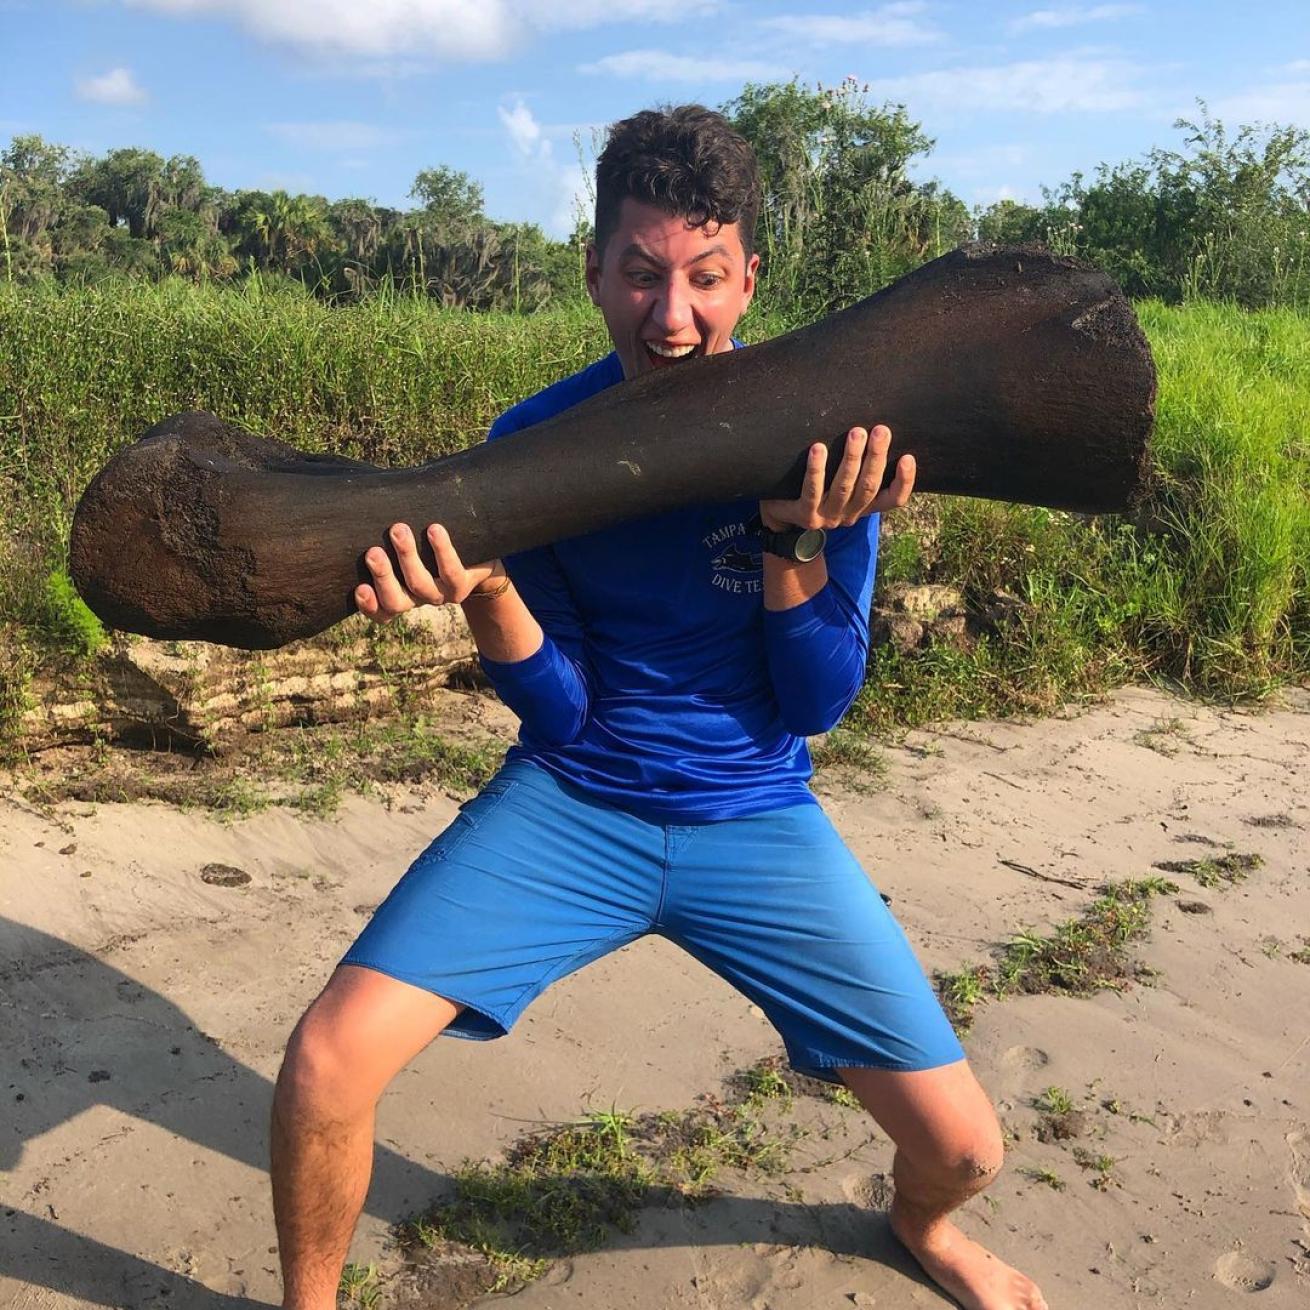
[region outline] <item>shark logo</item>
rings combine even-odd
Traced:
[[[716,589],[739,595],[762,593],[762,559],[761,548],[753,533],[748,532],[745,522],[739,521],[718,526],[702,538],[703,544],[711,553],[710,562],[711,583]]]
[[[720,570],[737,573],[750,573],[760,570],[760,555],[757,551],[754,555],[735,548],[730,548],[712,560],[712,566],[716,572]]]

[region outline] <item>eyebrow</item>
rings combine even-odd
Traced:
[[[639,243],[633,241],[620,253],[620,259],[636,256],[658,266],[663,266],[663,261],[650,251]],[[715,243],[689,261],[690,264],[695,264],[717,255],[731,259],[732,253],[729,248],[721,243]]]

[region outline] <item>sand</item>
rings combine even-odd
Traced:
[[[1310,938],[1310,696],[1298,691],[1265,713],[1225,712],[1135,688],[1081,715],[1026,724],[950,724],[889,750],[886,782],[865,792],[828,777],[819,784],[834,820],[894,907],[929,970],[980,962],[1021,927],[1044,930],[1088,906],[1102,880],[1149,876],[1156,862],[1251,851],[1265,861],[1241,883],[1209,887],[1178,873],[1179,892],[1155,900],[1152,934],[1134,950],[1153,976],[1122,991],[1019,997],[980,1005],[966,1048],[1010,1135],[1007,1168],[995,1187],[962,1211],[962,1226],[1039,1280],[1055,1310],[1148,1307],[1306,1306],[1310,1297],[1310,965],[1293,958]],[[42,813],[11,794],[0,798],[0,1097],[0,1305],[29,1310],[92,1306],[247,1307],[277,1303],[276,1255],[264,1159],[271,1087],[288,1031],[389,884],[455,812],[456,797],[397,790],[388,804],[352,797],[330,821],[274,811],[226,824],[157,804],[66,804]],[[394,1270],[388,1227],[438,1194],[460,1161],[492,1155],[524,1132],[595,1109],[680,1109],[779,1045],[759,1012],[667,942],[648,938],[553,988],[502,1042],[438,1041],[399,1077],[380,1108],[377,1173],[351,1258]],[[725,1195],[697,1208],[654,1208],[606,1249],[564,1261],[514,1299],[522,1308],[803,1308],[946,1306],[889,1238],[880,1210],[891,1146],[858,1112],[800,1099],[795,1112],[830,1135],[802,1144],[795,1173],[783,1180],[728,1179]],[[1040,1142],[1034,1099],[1054,1084],[1085,1111],[1080,1139]],[[1077,1147],[1114,1160],[1107,1180],[1074,1160]],[[214,863],[249,875],[232,887],[200,877]]]

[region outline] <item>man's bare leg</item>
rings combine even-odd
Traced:
[[[334,1310],[341,1271],[368,1188],[373,1158],[375,1106],[390,1080],[455,1018],[460,1008],[421,989],[368,969],[342,965],[302,1018],[290,1040],[276,1086],[271,1128],[271,1174],[286,1310]]]
[[[965,1061],[932,1070],[904,1073],[854,1068],[841,1069],[841,1077],[896,1144],[893,1169],[895,1192],[889,1219],[894,1233],[935,1282],[969,1310],[1047,1310],[1047,1303],[1034,1282],[967,1237],[947,1216],[992,1181],[1003,1165],[1003,1142],[992,1105]]]

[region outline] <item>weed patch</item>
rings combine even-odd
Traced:
[[[1043,1184],[1056,1191],[1066,1191],[1066,1182],[1053,1170],[1046,1167],[1024,1167],[1019,1172],[1024,1176],[1032,1180]]]
[[[618,1233],[630,1233],[643,1207],[695,1204],[713,1196],[724,1173],[777,1176],[784,1172],[803,1129],[783,1119],[797,1094],[813,1095],[807,1080],[769,1059],[731,1077],[723,1097],[705,1096],[689,1110],[642,1114],[608,1111],[522,1138],[497,1162],[466,1163],[455,1175],[453,1195],[400,1227],[397,1237],[410,1265],[431,1267],[450,1263],[466,1272],[472,1256],[484,1272],[475,1282],[485,1291],[514,1291],[543,1274],[554,1259],[597,1249]]]
[[[1169,861],[1157,862],[1153,867],[1164,872],[1191,875],[1204,888],[1225,888],[1245,880],[1249,873],[1263,866],[1263,857],[1254,853],[1231,853],[1221,856],[1179,861]]]
[[[503,758],[504,744],[497,740],[455,741],[438,730],[434,722],[424,715],[402,714],[394,718],[341,725],[279,729],[252,738],[241,750],[221,755],[72,748],[19,775],[19,784],[27,800],[43,805],[68,800],[95,803],[158,800],[185,808],[200,808],[228,818],[244,818],[277,805],[322,818],[334,814],[347,794],[382,795],[386,784],[432,785],[461,793],[473,792],[491,777]]]
[[[1011,995],[1054,992],[1083,996],[1105,988],[1120,988],[1147,973],[1130,958],[1128,944],[1146,933],[1150,919],[1150,902],[1155,896],[1177,892],[1179,887],[1160,876],[1105,884],[1099,897],[1080,915],[1058,924],[1049,935],[1024,930],[1010,940],[991,965],[971,965],[953,974],[938,974],[936,983],[943,1006],[958,1032],[968,1032],[975,1006],[984,999],[1003,999]]]

